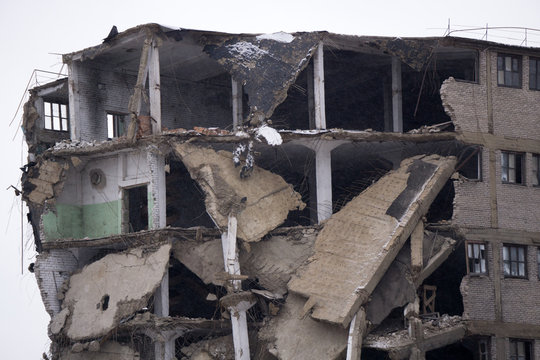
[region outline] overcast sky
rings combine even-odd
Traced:
[[[0,32],[4,40],[0,58],[0,65],[4,72],[0,93],[1,108],[4,125],[1,132],[4,166],[0,180],[1,227],[3,247],[0,256],[1,310],[0,331],[1,357],[5,359],[41,359],[41,354],[48,349],[47,326],[49,318],[44,310],[34,276],[25,269],[35,256],[31,229],[23,216],[24,272],[21,276],[21,221],[20,198],[15,196],[13,191],[2,191],[11,185],[19,187],[21,157],[23,153],[21,131],[17,131],[23,112],[18,113],[12,126],[8,126],[16,111],[33,69],[38,69],[55,72],[61,70],[61,54],[99,44],[114,24],[122,31],[139,24],[154,22],[174,27],[231,32],[258,33],[326,30],[331,32],[362,35],[411,36],[442,36],[450,18],[452,28],[495,26],[514,26],[540,29],[540,0],[499,0],[483,1],[467,0],[425,1],[385,0],[357,1],[327,0],[296,1],[292,0],[246,1],[138,1],[73,1],[48,0],[44,1],[0,0]],[[523,35],[513,32],[498,32],[500,38],[490,37],[492,41],[506,41]],[[539,37],[530,37],[529,45],[540,47]]]

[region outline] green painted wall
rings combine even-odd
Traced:
[[[110,202],[97,204],[85,205],[82,208],[84,236],[86,237],[93,238],[108,236],[121,233],[119,205],[119,201],[112,201]]]
[[[56,207],[56,214],[52,211],[43,215],[42,219],[45,236],[45,240],[49,240],[65,238],[81,238],[83,233],[82,214],[82,210],[80,206],[75,205],[57,204]]]
[[[78,206],[76,205],[56,204],[56,214],[53,212],[45,213],[42,218],[45,237],[45,241],[66,238],[73,238],[78,239],[86,237],[93,238],[108,236],[121,233],[121,221],[120,223],[121,204],[119,200],[105,203]]]

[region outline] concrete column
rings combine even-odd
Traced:
[[[233,131],[237,131],[242,126],[243,122],[243,111],[242,94],[243,96],[242,87],[242,83],[231,78],[232,90],[232,100],[233,122]]]
[[[76,61],[71,61],[68,66],[68,75],[69,79],[68,84],[69,108],[69,118],[70,136],[71,140],[80,140],[81,135],[80,132],[80,106],[79,85],[79,81],[80,63]]]
[[[159,153],[158,148],[149,148],[147,154],[147,161],[151,179],[149,195],[151,199],[152,208],[149,207],[149,229],[160,229],[166,227],[166,192],[165,169],[165,160],[163,155]],[[165,317],[169,316],[169,275],[167,270],[164,276],[159,287],[156,291],[154,297],[154,310],[155,314],[161,317]],[[164,342],[155,342],[155,358],[158,360],[173,360],[175,357],[175,348],[174,339],[168,339]]]
[[[250,360],[249,339],[247,325],[246,311],[253,305],[246,301],[242,301],[232,306],[227,306],[231,316],[231,323],[233,335],[233,340],[235,351],[235,360]],[[222,234],[222,246],[225,270],[229,275],[240,275],[240,266],[238,257],[236,232],[237,230],[237,220],[235,216],[229,214],[228,228],[227,232]],[[241,291],[241,280],[231,280],[232,285],[229,291],[236,293]]]
[[[348,141],[338,140],[300,140],[294,142],[312,149],[315,153],[315,174],[316,196],[317,222],[320,223],[329,218],[332,214],[332,180],[331,157],[331,151],[335,148],[343,144],[348,143]]]
[[[401,63],[400,59],[396,57],[392,57],[392,108],[393,128],[393,132],[397,132],[399,133],[403,132],[403,126],[402,103],[402,84]]]
[[[322,41],[318,47],[314,54],[313,61],[314,70],[313,75],[313,83],[314,103],[315,125],[315,129],[326,129],[325,106],[324,72],[323,45]]]
[[[383,100],[384,122],[384,132],[392,132],[393,128],[392,107],[392,88],[391,83],[389,77],[383,77]]]
[[[363,337],[366,330],[366,314],[364,309],[360,308],[353,318],[350,324],[349,328],[349,332],[347,349],[346,360],[361,360],[361,352]]]
[[[148,56],[148,73],[149,87],[150,109],[150,115],[153,120],[152,123],[152,134],[160,134],[162,126],[161,121],[161,107],[160,84],[160,71],[158,42],[154,39],[151,44]]]
[[[423,268],[423,249],[424,229],[424,225],[422,220],[420,220],[414,229],[410,236],[411,242],[410,241],[411,247],[411,262],[413,273],[418,274]]]

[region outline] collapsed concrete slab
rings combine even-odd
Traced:
[[[312,254],[317,230],[313,228],[291,228],[282,234],[269,236],[258,242],[250,244],[249,249],[240,248],[239,260],[242,265],[242,273],[257,280],[259,285],[277,295],[282,296],[286,294],[288,281],[299,266]],[[222,252],[222,244],[220,239],[201,242],[187,240],[174,242],[172,252],[173,256],[201,279],[205,283],[223,286],[225,282],[222,277],[224,266]]]
[[[281,360],[306,359],[314,359],[327,360],[336,359],[346,350],[347,344],[348,332],[342,327],[314,320],[308,316],[300,317],[304,301],[302,297],[290,293],[285,302],[278,315],[270,320],[259,332],[259,338],[266,346],[269,353]]]
[[[87,351],[77,352],[67,349],[61,353],[59,360],[136,360],[140,359],[139,353],[128,346],[114,341],[108,341],[101,345],[98,351]]]
[[[71,276],[63,304],[63,310],[51,320],[51,333],[54,329],[53,336],[62,334],[75,341],[86,340],[104,336],[118,325],[121,320],[135,313],[147,305],[148,301],[159,285],[167,269],[171,244],[163,244],[152,247],[139,247],[115,254],[110,254],[86,266],[79,272]]]
[[[440,319],[427,322],[420,325],[421,333],[416,337],[411,337],[408,330],[403,330],[387,334],[371,334],[367,336],[364,342],[365,347],[387,352],[390,359],[394,360],[405,359],[409,359],[413,351],[419,351],[424,352],[443,347],[456,342],[463,338],[466,333],[466,326],[459,316],[452,317],[445,315]]]
[[[305,205],[301,200],[301,196],[279,176],[261,168],[254,167],[251,176],[247,178],[240,178],[238,170],[233,166],[232,153],[224,151],[217,152],[212,149],[187,143],[177,143],[172,145],[193,178],[201,187],[206,194],[205,202],[207,211],[217,225],[223,229],[227,227],[229,214],[234,213],[238,222],[237,237],[248,242],[258,241],[267,233],[281,224],[286,218],[290,210],[303,209]]]
[[[431,155],[414,157],[402,161],[400,168],[389,173],[352,200],[343,208],[329,219],[317,237],[315,244],[315,253],[291,280],[288,285],[291,291],[309,298],[304,308],[306,312],[312,309],[311,317],[346,327],[361,305],[365,303],[419,221],[426,213],[435,197],[453,172],[456,163],[455,158]]]
[[[34,166],[28,167],[28,171],[23,177],[23,193],[26,200],[35,205],[43,205],[46,200],[52,199],[59,194],[62,188],[62,182],[65,177],[65,171],[70,168],[67,162],[60,160],[54,161],[41,158]]]

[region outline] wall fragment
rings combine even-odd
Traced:
[[[170,243],[154,247],[141,247],[124,251],[120,253],[107,255],[101,259],[84,267],[81,271],[71,276],[62,307],[70,309],[62,332],[71,339],[77,341],[95,338],[105,335],[117,326],[121,319],[128,317],[147,305],[149,299],[159,285],[165,273],[169,259]]]
[[[227,227],[229,214],[236,214],[238,224],[237,237],[248,242],[258,241],[267,233],[281,224],[286,218],[290,210],[303,209],[305,205],[301,200],[301,195],[295,192],[292,186],[288,184],[279,176],[255,166],[250,177],[241,179],[239,175],[239,170],[234,167],[231,153],[224,151],[219,151],[187,143],[175,143],[173,147],[194,180],[198,182],[206,195],[205,202],[207,212],[222,230]]]

